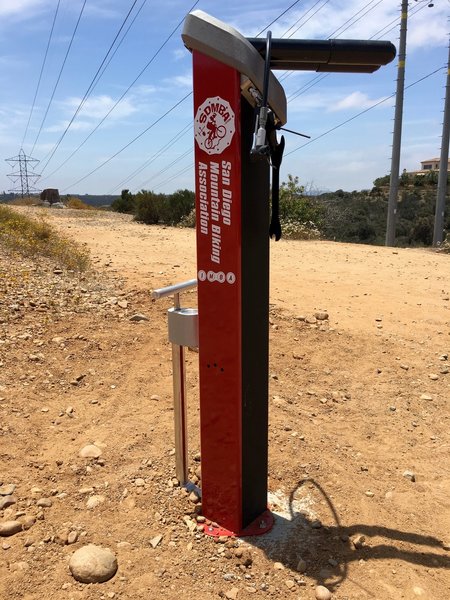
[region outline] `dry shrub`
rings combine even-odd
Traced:
[[[41,204],[41,200],[40,200],[39,196],[35,197],[31,196],[27,197],[16,198],[8,202],[8,204],[18,206],[32,206],[37,204]]]
[[[33,219],[21,214],[5,206],[0,204],[0,244],[7,249],[18,252],[24,256],[33,257],[43,256],[51,259],[59,266],[63,266],[74,271],[84,271],[90,266],[89,251],[72,240],[61,235],[47,222],[43,218]]]
[[[446,253],[450,254],[450,235],[446,235],[445,239],[442,242],[437,248],[437,251]]]
[[[81,200],[77,197],[69,197],[65,203],[67,207],[67,208],[79,210],[96,210],[96,208],[92,206],[87,204]]]

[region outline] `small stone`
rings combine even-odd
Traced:
[[[442,544],[442,548],[447,551],[450,551],[450,540],[448,541],[443,541]]]
[[[25,515],[25,516],[21,518],[21,521],[23,530],[28,530],[35,524],[36,520],[36,518],[30,515]]]
[[[295,586],[295,582],[293,580],[289,579],[290,580],[285,580],[285,586],[290,590],[292,590]]]
[[[422,394],[420,397],[421,400],[432,401],[433,399],[431,395],[426,394]]]
[[[365,494],[366,496],[371,498],[374,497],[375,493],[369,490],[365,492]]]
[[[145,480],[141,478],[136,478],[134,482],[135,486],[140,487],[144,487],[145,485]]]
[[[113,552],[109,549],[90,544],[79,549],[71,556],[69,563],[70,570],[74,578],[78,581],[84,583],[99,583],[107,581],[113,577],[117,571],[118,566],[116,557]]]
[[[93,509],[104,503],[106,499],[105,496],[101,495],[93,495],[88,499],[86,503],[86,507],[89,509]]]
[[[156,536],[150,540],[150,545],[155,549],[161,542],[163,538],[163,536],[162,535],[158,535]]]
[[[199,503],[200,499],[200,498],[197,492],[196,491],[192,491],[189,495],[189,501],[195,504]]]
[[[230,591],[225,592],[225,597],[229,600],[236,600],[239,590],[238,588],[234,587],[229,590]]]
[[[365,542],[365,536],[363,535],[356,535],[352,540],[353,546],[357,549],[361,549],[363,546]]]
[[[36,501],[37,506],[47,508],[51,507],[53,503],[51,499],[49,498],[41,498]]]
[[[138,313],[136,313],[129,319],[130,321],[135,322],[149,321],[149,318],[142,314]]]
[[[418,586],[414,586],[413,589],[413,593],[417,596],[425,596],[425,590],[422,588]]]
[[[67,545],[68,541],[69,530],[65,529],[57,532],[54,539],[55,543],[62,545]]]
[[[317,320],[316,317],[306,317],[305,322],[308,324],[316,324]]]
[[[274,562],[273,567],[274,569],[279,570],[284,570],[285,567],[284,566],[281,562]]]
[[[117,302],[117,305],[121,308],[126,309],[128,306],[128,302],[125,300],[121,300]]]
[[[307,564],[305,560],[301,558],[298,561],[296,568],[296,571],[303,574],[304,573],[306,572],[307,568]]]
[[[154,401],[160,401],[160,399],[161,399],[159,395],[155,394],[154,394],[152,395],[151,395],[150,399]]]
[[[409,366],[405,364],[400,364],[400,368],[407,371],[409,370]]]
[[[0,524],[0,536],[6,537],[17,534],[18,532],[22,531],[22,522],[15,520],[5,521]]]
[[[416,480],[414,472],[407,470],[403,472],[403,477],[404,477],[408,479],[412,482],[415,482]]]
[[[324,586],[320,585],[316,587],[315,592],[315,596],[317,600],[329,600],[333,597],[329,589]]]
[[[102,454],[102,450],[98,447],[92,444],[88,444],[81,449],[79,453],[79,456],[83,458],[99,458]]]
[[[431,373],[433,374],[429,374],[429,379],[435,381],[439,379],[439,376],[437,374]]]
[[[10,484],[6,485],[0,486],[0,496],[8,496],[13,494],[16,488],[17,487],[13,484]]]
[[[323,311],[318,311],[314,315],[316,319],[322,321],[327,320],[329,319],[329,315],[327,312]]]
[[[76,531],[70,531],[67,537],[67,544],[70,545],[76,543],[78,539],[78,532]]]
[[[7,495],[9,496],[4,496],[0,497],[0,510],[2,510],[8,507],[13,505],[17,502],[17,498],[16,497],[12,495]]]
[[[318,529],[322,528],[322,524],[320,520],[315,520],[311,522],[311,527],[314,529]]]
[[[27,562],[23,561],[18,561],[18,562],[10,564],[10,570],[13,572],[21,571],[25,571],[29,569],[31,567],[30,566]]]

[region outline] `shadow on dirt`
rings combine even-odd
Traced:
[[[444,550],[442,541],[434,537],[406,531],[401,531],[383,526],[359,524],[348,526],[341,525],[338,514],[330,498],[319,484],[311,479],[304,479],[299,482],[290,495],[288,505],[281,513],[274,507],[275,522],[271,531],[264,535],[244,538],[246,542],[263,550],[269,559],[274,562],[278,562],[297,572],[300,557],[305,561],[304,573],[316,579],[318,585],[325,585],[332,593],[348,576],[348,566],[352,562],[395,559],[430,568],[450,569],[450,554]],[[335,524],[331,526],[324,526],[317,520],[312,519],[308,510],[298,509],[298,500],[307,495],[305,484],[314,486],[318,490],[332,515]],[[366,590],[369,596],[373,594]]]

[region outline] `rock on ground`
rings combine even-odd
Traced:
[[[69,566],[71,573],[76,580],[83,583],[99,583],[107,581],[113,577],[117,571],[118,565],[116,557],[110,549],[97,546],[92,543],[77,550],[70,559]]]

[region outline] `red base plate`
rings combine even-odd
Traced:
[[[213,537],[225,536],[228,537],[241,537],[261,535],[270,531],[274,523],[274,517],[271,511],[268,509],[258,517],[248,526],[240,532],[234,532],[226,529],[216,524],[205,525],[203,530],[206,535]]]

